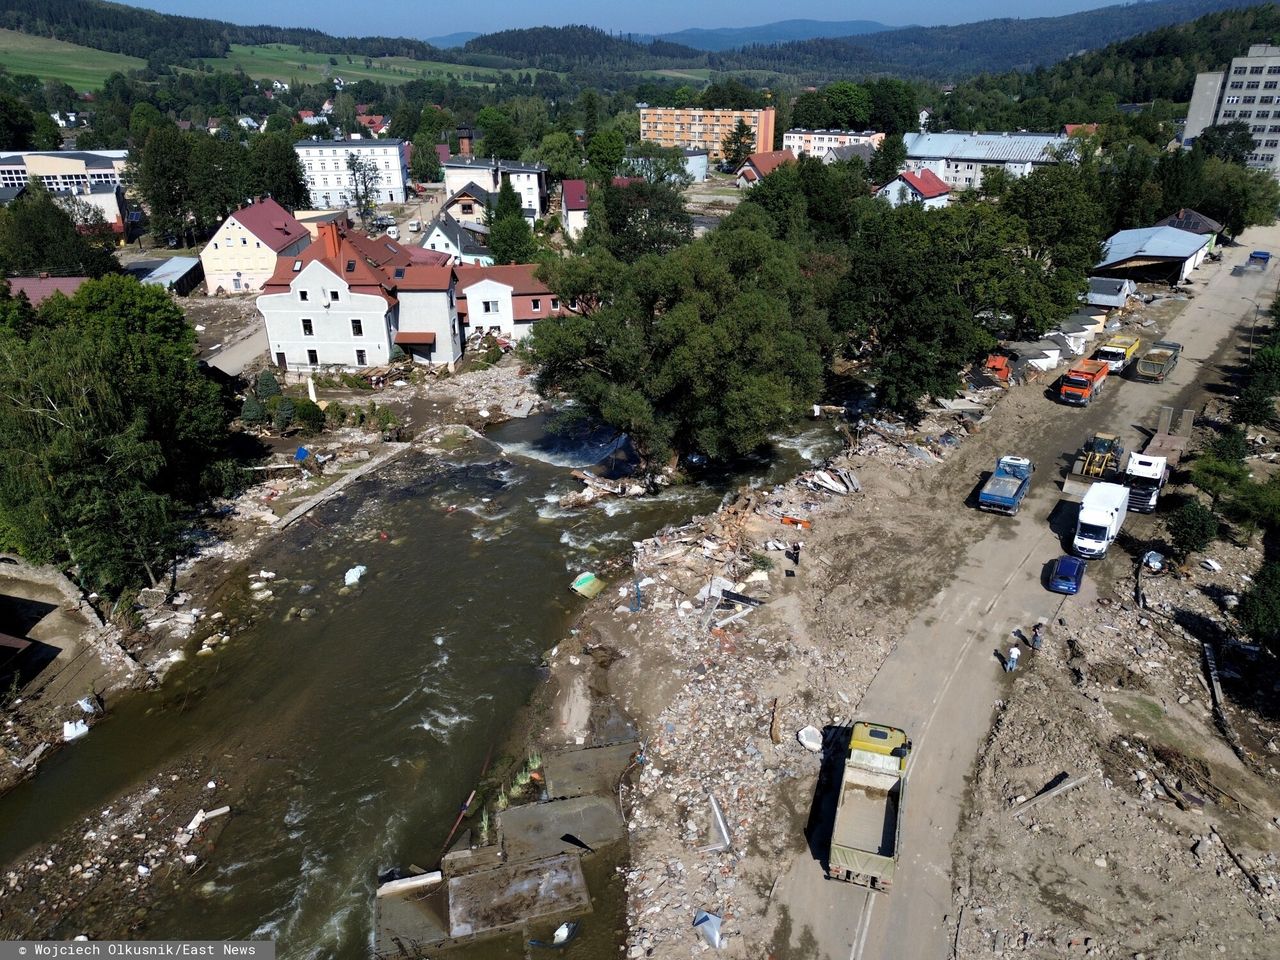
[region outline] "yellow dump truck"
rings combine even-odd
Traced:
[[[1137,336],[1126,334],[1114,334],[1095,352],[1094,359],[1106,362],[1112,375],[1121,373],[1136,357],[1142,342]]]
[[[889,890],[894,878],[900,845],[900,817],[907,760],[912,745],[905,732],[896,728],[860,721],[853,724],[840,790],[827,868],[827,877],[860,884],[881,891]]]

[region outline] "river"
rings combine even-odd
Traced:
[[[592,463],[610,449],[601,436],[550,437],[539,417],[498,426],[482,441],[446,461],[410,455],[353,487],[278,538],[252,564],[276,574],[273,591],[250,626],[212,656],[192,657],[172,670],[161,689],[127,698],[90,735],[43,764],[37,777],[0,799],[0,863],[9,863],[33,838],[49,839],[173,759],[196,754],[241,787],[234,813],[207,868],[148,915],[147,938],[276,939],[281,957],[368,957],[372,894],[379,871],[410,862],[435,863],[455,813],[537,683],[540,656],[563,636],[576,605],[568,581],[661,527],[713,509],[732,485],[781,480],[838,445],[829,426],[814,425],[775,445],[775,457],[739,474],[714,478],[639,500],[610,500],[576,512],[558,508],[558,495],[579,487],[564,468]],[[344,590],[344,573],[358,564],[368,568],[357,587]],[[313,607],[311,619],[286,618],[290,608]]]

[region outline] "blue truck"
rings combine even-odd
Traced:
[[[992,474],[983,486],[978,496],[978,505],[980,509],[1012,516],[1016,515],[1030,487],[1034,465],[1028,458],[1008,455],[999,458]]]

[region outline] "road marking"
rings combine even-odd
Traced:
[[[865,894],[864,906],[859,924],[860,931],[855,939],[849,960],[861,960],[870,927],[870,920],[876,897],[869,889]]]

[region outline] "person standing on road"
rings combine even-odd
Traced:
[[[1030,643],[1032,650],[1038,652],[1041,648],[1043,640],[1043,636],[1044,626],[1043,622],[1038,622],[1032,627]]]
[[[1015,643],[1010,649],[1005,661],[1005,672],[1012,672],[1016,671],[1020,654],[1020,647]]]

